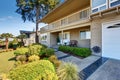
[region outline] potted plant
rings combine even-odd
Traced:
[[[58,35],[57,38],[57,44],[60,45],[60,39]]]

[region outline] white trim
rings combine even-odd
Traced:
[[[80,30],[79,32],[79,39],[82,40],[90,40],[91,38],[91,32],[88,28],[88,30],[86,29],[84,30]],[[81,31],[85,32],[89,31],[90,33],[90,39],[84,38],[86,39],[81,39],[81,35],[80,32],[83,32]]]
[[[96,7],[92,8],[92,3],[91,4],[91,13],[96,13],[103,10],[100,10],[100,7],[105,6],[106,6],[106,9],[108,9],[108,0],[105,1],[107,2],[103,4]],[[96,12],[92,12],[92,10],[97,9],[98,7],[98,11]],[[90,1],[92,2],[92,0]]]
[[[108,34],[106,36],[104,36],[106,31],[104,31],[107,26],[109,26],[120,23],[120,20],[111,19],[113,20],[107,21],[107,22],[104,22],[102,23],[102,56],[106,57],[115,58],[116,59],[117,58],[118,59],[119,58],[120,59],[119,57],[120,55],[118,56],[118,54],[116,52],[113,52],[114,55],[112,56],[112,54],[111,53],[108,53],[108,50],[107,50],[107,53],[106,53],[106,49],[108,49],[106,48],[106,44],[104,43],[106,39],[105,37],[107,36]],[[111,37],[110,41],[112,40],[112,41],[115,42],[115,41],[113,41],[114,40],[114,38],[112,39],[112,37]],[[119,29],[113,29],[112,31],[114,31],[114,30],[119,30]],[[110,50],[111,50],[111,46],[110,45],[108,45],[110,47]],[[109,40],[106,41],[110,43]],[[118,35],[119,33],[116,32]],[[113,47],[112,49],[114,48],[114,46],[112,46]],[[110,35],[110,36],[113,36],[113,35]],[[111,32],[111,30],[109,32]],[[117,45],[114,45],[117,46]],[[109,37],[109,36],[108,36]],[[118,40],[117,40],[118,41]],[[108,44],[108,43],[107,43]],[[112,44],[113,44],[113,43]],[[118,48],[119,49],[119,48]],[[115,55],[116,54],[116,55]],[[118,57],[117,56],[118,56]]]
[[[119,0],[115,0],[111,1],[109,0],[109,7],[112,8],[110,5],[112,3],[117,1]],[[114,7],[119,6],[120,4],[118,5],[112,6]]]

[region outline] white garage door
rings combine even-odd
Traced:
[[[102,53],[103,57],[107,57],[111,58],[120,59],[120,21],[113,21],[115,22],[103,23],[102,28]]]

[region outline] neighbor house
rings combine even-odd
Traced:
[[[20,34],[25,34],[26,36],[26,38],[24,38],[24,42],[25,46],[27,46],[31,44],[35,43],[35,32],[34,31],[30,31],[20,30]]]
[[[55,8],[55,9],[49,12],[46,16],[41,19],[43,20],[39,20],[39,22],[43,22],[48,24],[48,25],[40,29],[41,37],[41,43],[46,45],[50,47],[53,47],[59,44],[68,45],[70,45],[69,44],[71,40],[75,40],[78,42],[77,45],[78,47],[82,47],[91,48],[93,52],[93,54],[101,56],[113,58],[120,59],[120,17],[120,0],[64,0],[66,1]]]

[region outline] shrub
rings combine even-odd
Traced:
[[[41,58],[40,57],[36,55],[33,55],[28,58],[29,62],[37,61]]]
[[[87,56],[91,55],[91,50],[88,48],[80,48],[76,47],[64,46],[60,46],[59,49],[61,51],[71,53],[81,57],[89,57]]]
[[[17,61],[21,61],[23,64],[27,59],[26,55],[18,55],[16,58]]]
[[[47,46],[43,44],[40,45],[44,48],[47,48]]]
[[[87,56],[91,55],[91,50],[87,48],[75,48],[73,52],[75,55],[83,57],[89,57]]]
[[[53,55],[49,57],[49,60],[52,62],[58,59],[57,58],[55,55]]]
[[[42,47],[40,52],[39,53],[40,56],[45,56],[46,52],[45,49],[46,51],[47,46],[42,44],[41,45]]]
[[[77,71],[77,67],[71,63],[65,63],[61,65],[57,70],[57,72],[59,80],[79,80],[79,76]],[[81,80],[81,79],[80,78],[80,80]]]
[[[46,60],[41,60],[39,61],[38,61],[30,63],[20,66],[19,66],[16,68],[15,68],[8,73],[9,78],[12,80],[58,80],[57,76],[55,72],[54,66],[53,65],[50,61]]]
[[[45,48],[45,55],[49,57],[49,56],[54,55],[54,49],[47,48],[46,50]]]
[[[57,68],[61,65],[61,61],[59,61],[55,55],[53,55],[49,57],[49,60],[53,63],[56,68]]]
[[[53,61],[53,63],[57,69],[61,64],[62,62],[58,60],[54,60],[56,61]]]
[[[7,78],[7,74],[2,73],[0,76],[0,80],[10,80]]]
[[[8,46],[9,48],[13,48],[13,46],[12,41],[10,41]]]
[[[44,60],[50,60],[46,57],[44,58],[42,59]]]
[[[41,45],[30,45],[29,47],[29,51],[30,55],[39,55],[40,51],[41,51],[42,47]]]
[[[39,52],[39,56],[45,56],[46,52],[45,53],[45,49],[43,49]]]
[[[14,53],[16,56],[19,55],[23,55],[27,53],[28,53],[28,48],[22,47],[24,48],[17,48]]]
[[[22,65],[21,61],[16,61],[14,65],[15,65],[15,67]]]

